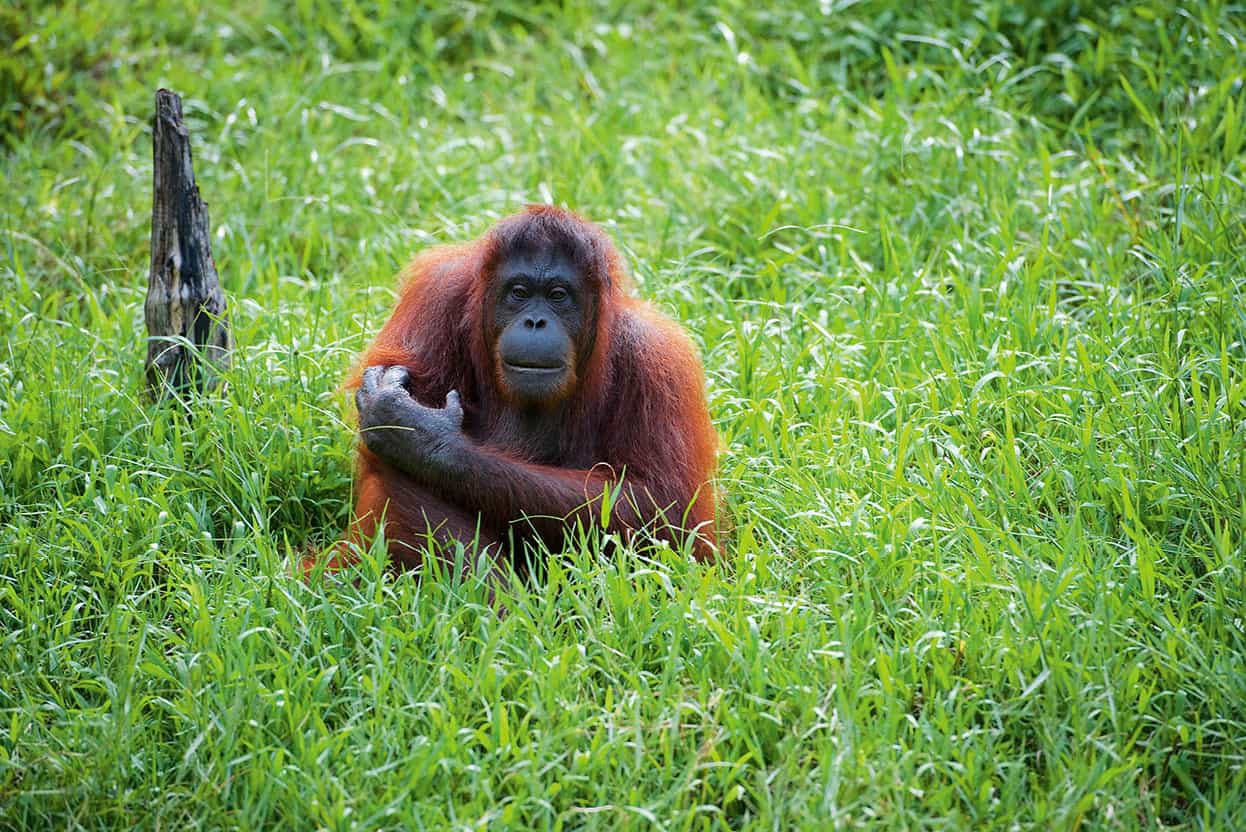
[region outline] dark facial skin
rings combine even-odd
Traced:
[[[577,348],[589,309],[589,301],[583,278],[571,260],[556,251],[537,250],[519,252],[510,256],[498,267],[495,277],[494,339],[499,380],[509,394],[520,404],[539,407],[554,404],[566,396],[575,385]]]

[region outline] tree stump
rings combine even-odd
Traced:
[[[183,122],[181,97],[162,88],[156,92],[153,126],[154,187],[153,192],[150,274],[145,310],[148,339],[146,370],[148,392],[157,398],[167,393],[200,390],[215,383],[218,372],[228,366],[231,340],[224,299],[210,247],[210,226],[207,206],[201,199],[194,175],[189,137]]]

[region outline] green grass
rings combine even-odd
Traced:
[[[0,12],[0,766],[2,829],[734,828],[1227,828],[1246,824],[1246,165],[1246,8],[1227,2],[849,2],[664,7],[460,3],[439,12],[393,2],[185,3],[171,8],[88,0],[69,10],[32,2]],[[591,545],[552,558],[547,581],[508,601],[513,614],[499,621],[474,585],[386,578],[374,558],[351,581],[306,585],[289,574],[301,549],[336,537],[349,511],[352,433],[338,381],[387,313],[398,267],[423,246],[472,237],[527,200],[563,202],[602,223],[619,243],[643,293],[684,324],[703,353],[733,528],[721,567],[697,568],[671,553],[600,559]],[[163,84],[183,94],[238,345],[227,388],[183,413],[141,400],[153,91]]]

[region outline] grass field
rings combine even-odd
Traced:
[[[86,0],[68,9],[23,0],[0,14],[0,829],[407,829],[1240,828],[1246,824],[1246,169],[1246,8],[1230,2],[903,2],[722,3],[706,6],[463,4],[424,12],[390,0],[152,4]],[[721,482],[733,523],[720,567],[696,567],[671,554],[564,552],[500,621],[471,584],[386,577],[376,557],[349,580],[306,585],[289,575],[299,551],[339,535],[349,511],[353,409],[335,388],[392,303],[395,272],[419,248],[472,237],[526,201],[565,203],[601,223],[619,243],[642,293],[684,324],[704,356],[712,412],[722,438]],[[226,388],[183,414],[141,398],[151,179],[150,116],[156,87],[183,94],[238,345]]]

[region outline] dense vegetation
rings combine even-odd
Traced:
[[[169,4],[20,0],[0,17],[0,735],[0,828],[772,828],[851,826],[1048,829],[1246,825],[1246,240],[1244,8],[1227,2],[720,2],[714,5],[456,3],[425,12],[388,0]],[[604,224],[623,249],[643,293],[685,324],[704,355],[732,527],[720,567],[698,568],[662,551],[602,560],[593,545],[553,555],[546,580],[510,600],[511,616],[498,621],[476,588],[439,577],[389,579],[373,558],[351,579],[307,586],[289,574],[299,552],[341,532],[350,500],[351,409],[335,387],[392,302],[393,274],[416,249],[473,236],[527,200],[563,202]],[[163,84],[184,94],[238,345],[226,388],[183,411],[142,401],[143,310],[149,229],[151,96]]]

